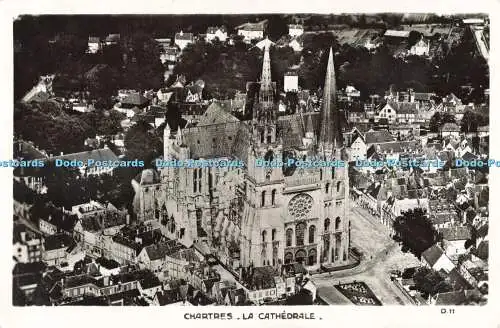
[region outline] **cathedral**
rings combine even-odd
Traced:
[[[278,116],[276,83],[272,81],[269,47],[265,47],[262,71],[250,121],[240,121],[215,102],[211,104],[196,126],[172,129],[167,125],[164,131],[164,161],[180,161],[194,159],[239,161],[245,165],[238,166],[215,165],[191,168],[173,166],[144,171],[133,182],[135,190],[134,207],[138,221],[158,221],[164,234],[188,246],[195,244],[215,256],[228,267],[234,269],[251,266],[278,266],[282,264],[298,262],[310,267],[345,265],[348,261],[350,240],[350,225],[348,213],[349,189],[346,154],[343,145],[339,114],[336,104],[336,84],[333,54],[330,48],[320,112],[297,113],[292,115]],[[258,160],[287,162],[290,158],[301,160],[345,160],[345,167],[332,167],[256,166]]]

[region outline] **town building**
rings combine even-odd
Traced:
[[[295,72],[287,72],[284,76],[284,91],[287,92],[298,92],[299,88],[298,83],[298,74]]]
[[[175,34],[174,43],[179,47],[181,51],[188,45],[194,42],[194,37],[193,33],[184,33],[181,29],[181,31]]]
[[[212,26],[207,28],[206,35],[206,42],[211,42],[216,39],[217,39],[222,42],[226,42],[226,41],[228,37],[228,32],[226,27],[225,26],[221,26],[221,27],[216,26],[214,27]]]
[[[267,20],[266,20],[256,23],[246,23],[236,27],[238,35],[243,36],[243,41],[247,43],[249,43],[253,40],[259,40],[263,39],[267,24]]]
[[[304,29],[303,25],[297,24],[291,24],[289,25],[288,26],[289,30],[288,28],[289,33],[288,34],[292,37],[296,37],[300,36],[304,33]]]

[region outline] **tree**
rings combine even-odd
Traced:
[[[440,128],[446,123],[455,123],[455,119],[454,119],[453,115],[452,115],[448,113],[436,112],[431,118],[429,123],[431,132],[439,132]]]
[[[126,157],[131,160],[135,160],[136,159],[144,161],[145,165],[149,167],[152,160],[160,155],[163,149],[161,140],[153,133],[150,132],[151,126],[147,123],[143,121],[140,121],[128,130],[125,136]]]
[[[410,48],[413,46],[421,39],[422,35],[420,32],[412,30],[413,31],[410,31],[408,38],[408,47]]]
[[[437,271],[424,267],[420,267],[422,268],[418,268],[413,277],[415,284],[415,289],[422,293],[422,296],[425,298],[436,295],[438,293],[450,292],[452,288]]]
[[[419,208],[405,212],[395,220],[393,226],[396,233],[396,238],[402,242],[403,249],[407,249],[416,256],[420,258],[421,254],[427,249],[433,245],[438,241],[438,233],[434,228],[431,221],[427,216],[424,210]]]
[[[478,126],[487,125],[489,120],[488,117],[484,117],[483,115],[469,111],[466,111],[463,116],[462,120],[461,121],[461,131],[466,133],[473,132],[477,132],[477,130]]]
[[[300,291],[291,297],[287,299],[286,305],[312,305],[313,303],[312,295],[310,291],[306,289],[301,289]]]

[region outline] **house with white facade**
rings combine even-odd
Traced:
[[[256,23],[246,23],[241,25],[236,28],[238,32],[237,33],[238,35],[243,36],[243,41],[247,43],[249,43],[253,40],[258,40],[263,39],[265,31],[267,24],[267,20],[266,20]]]
[[[226,27],[225,26],[221,26],[221,27],[216,26],[214,27],[208,27],[206,33],[206,42],[211,42],[216,39],[217,39],[222,42],[226,42],[226,41],[228,37],[228,32]]]
[[[289,26],[288,24],[289,32],[288,34],[292,37],[296,37],[300,36],[304,33],[304,29],[303,25],[299,24],[290,24]]]
[[[455,266],[448,256],[447,256],[442,248],[436,244],[432,246],[422,253],[421,260],[423,265],[432,269],[439,272],[439,271],[443,270],[447,273],[451,272],[455,267]]]
[[[175,34],[175,37],[174,42],[181,50],[181,51],[189,44],[194,42],[194,37],[193,33],[185,33],[181,30],[180,32]]]

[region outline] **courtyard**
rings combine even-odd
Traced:
[[[403,253],[400,249],[399,245],[392,240],[386,227],[380,223],[378,219],[365,210],[351,203],[349,212],[352,229],[351,234],[352,246],[362,252],[363,256],[360,265],[352,269],[315,275],[311,278],[318,286],[319,294],[324,299],[336,304],[346,304],[346,298],[334,285],[364,282],[383,305],[408,305],[413,303],[390,281],[390,271],[395,270],[401,270],[406,267],[419,265],[418,259],[410,253]]]

